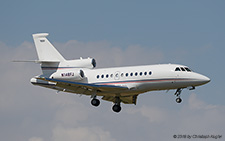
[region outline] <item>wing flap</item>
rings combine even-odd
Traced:
[[[119,97],[122,103],[123,102],[125,104],[135,104],[136,106],[137,98],[138,95],[134,95],[132,96],[121,96]],[[103,96],[102,99],[108,101],[114,102],[115,104],[116,98],[112,96]]]

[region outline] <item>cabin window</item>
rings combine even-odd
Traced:
[[[147,75],[147,72],[144,72],[144,75]]]
[[[104,75],[101,75],[101,78],[104,78]]]
[[[135,72],[135,76],[139,75],[137,74],[139,73]]]
[[[150,75],[153,73],[150,71],[149,74]]]
[[[181,71],[179,67],[178,67],[174,70],[177,71]]]
[[[133,73],[130,73],[130,76],[133,76]]]
[[[121,77],[125,76],[124,75],[124,73],[121,73]]]
[[[108,76],[110,75],[106,74],[106,78],[110,77]]]
[[[112,79],[113,75],[113,74],[111,74],[110,76]]]
[[[126,73],[126,77],[128,77],[128,75],[130,74]]]
[[[186,71],[185,70],[182,66],[181,69],[182,71]]]
[[[97,79],[99,79],[99,75],[97,75]]]
[[[139,75],[142,76],[142,72],[140,72]]]

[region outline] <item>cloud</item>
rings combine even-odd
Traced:
[[[165,121],[168,117],[167,116],[168,113],[164,110],[158,107],[150,107],[143,105],[145,106],[140,107],[142,108],[129,109],[127,112],[130,114],[138,114],[142,115],[142,116],[147,118],[150,123],[161,123]]]
[[[188,103],[189,101],[189,109],[198,110],[212,110],[217,109],[217,106],[215,105],[208,104],[210,105],[208,105],[204,102],[197,99],[197,95],[193,93],[192,96],[191,94]]]
[[[137,116],[138,119],[147,118],[148,123],[145,124],[152,128],[142,127],[148,129],[154,129],[150,135],[152,138],[160,140],[173,140],[172,135],[176,134],[185,135],[224,135],[223,129],[225,125],[224,119],[225,115],[225,105],[216,105],[208,104],[203,101],[198,99],[196,94],[192,93],[189,98],[187,103],[181,104],[179,109],[175,108],[173,109],[169,108],[165,105],[163,109],[161,104],[154,107],[150,107],[145,105],[138,108],[130,108],[125,111],[132,116]],[[159,137],[162,133],[166,133],[164,135]]]
[[[87,120],[89,116],[88,114],[88,110],[85,105],[79,102],[77,98],[77,100],[71,99],[67,99],[65,103],[64,101],[64,105],[57,109],[56,114],[55,112],[55,117],[54,122],[58,124],[61,124],[69,126],[75,126],[79,124],[79,122]]]
[[[28,140],[29,141],[45,141],[41,138],[37,137],[33,137]]]
[[[37,57],[33,43],[25,42],[17,47],[9,47],[0,41],[0,54],[1,76],[0,83],[1,87],[0,102],[0,124],[0,135],[2,140],[41,141],[53,140],[51,141],[64,140],[173,140],[173,135],[178,133],[187,134],[223,134],[225,124],[224,120],[225,114],[224,105],[210,104],[198,99],[196,94],[191,94],[188,100],[185,100],[182,104],[157,102],[150,104],[148,100],[143,101],[139,101],[138,106],[122,104],[123,110],[118,115],[111,111],[111,104],[102,100],[100,107],[96,108],[91,106],[89,97],[84,96],[80,98],[76,95],[63,93],[55,94],[54,90],[38,87],[31,85],[29,81],[31,77],[41,73],[39,64],[25,63],[11,63],[10,61],[16,59],[36,59]],[[138,45],[131,45],[126,48],[117,47],[112,45],[107,41],[91,42],[82,42],[73,40],[65,43],[55,43],[55,45],[62,54],[67,58],[71,58],[88,57],[89,55],[97,60],[98,67],[120,66],[127,65],[135,65],[159,63],[165,61],[165,53],[158,49],[154,48],[148,48]],[[161,101],[161,99],[153,99],[159,95],[140,95],[146,99],[156,100]]]
[[[214,105],[205,103],[205,102],[198,99],[197,100],[197,95],[194,93],[192,93],[189,98],[188,103],[188,105],[185,105],[180,113],[181,113],[178,118],[183,119],[179,121],[179,122],[183,128],[183,129],[180,130],[185,132],[190,133],[196,132],[195,133],[207,134],[205,133],[223,134],[223,128],[225,125],[225,123],[223,117],[225,117],[225,106],[223,105]]]
[[[73,140],[80,141],[107,141],[114,141],[116,140],[112,138],[109,132],[97,127],[86,127],[70,128],[56,127],[55,129],[54,127],[52,141],[60,141],[64,140],[69,141],[75,141]]]
[[[33,69],[28,67],[31,65],[26,65],[23,63],[14,63],[11,61],[18,57],[19,57],[27,59],[26,57],[31,57],[31,50],[33,51],[35,49],[31,49],[31,44],[32,43],[24,42],[22,45],[17,48],[9,47],[7,47],[7,45],[1,43],[0,46],[1,50],[1,60],[0,58],[1,71],[0,69],[1,77],[0,84],[2,88],[2,90],[0,102],[0,108],[5,108],[7,107],[16,108],[17,106],[13,104],[16,103],[16,98],[20,95],[16,95],[16,94],[21,87],[24,87],[27,83],[27,77],[33,73],[38,72]]]
[[[121,47],[113,46],[109,43],[107,41],[91,42],[85,43],[74,40],[71,40],[64,44],[58,43],[54,43],[56,47],[60,50],[65,57],[65,53],[66,55],[65,59],[66,58],[70,58],[88,57],[92,57],[96,59],[97,63],[97,67],[110,67],[114,66],[133,65],[141,65],[146,64],[161,63],[164,58],[164,54],[160,49],[154,48],[143,47],[139,45],[130,45],[126,48],[122,49]]]

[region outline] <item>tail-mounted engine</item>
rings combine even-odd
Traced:
[[[64,71],[62,70],[58,71],[53,73],[50,77],[50,78],[55,79],[71,80],[76,80],[74,81],[81,80],[85,77],[83,70],[79,69],[73,69],[71,70]]]
[[[85,58],[87,59],[79,58],[81,59],[73,60],[67,60],[66,63],[67,64],[71,67],[86,68],[90,68],[91,69],[96,67],[96,62],[94,58]]]

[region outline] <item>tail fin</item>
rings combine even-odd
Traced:
[[[37,61],[44,62],[58,62],[65,61],[64,57],[58,52],[54,46],[50,43],[46,37],[50,34],[47,33],[39,33],[37,34],[33,34],[34,44],[35,42],[36,49],[38,56],[39,60]]]

